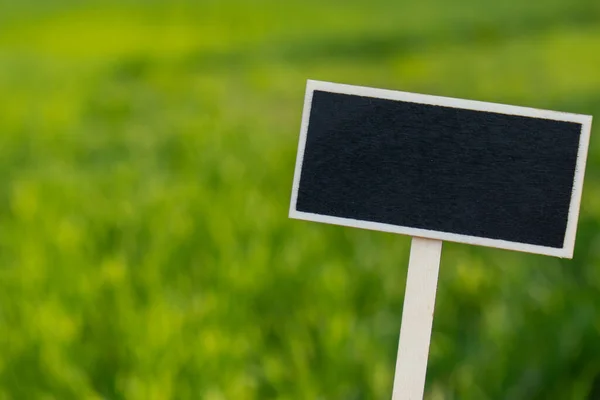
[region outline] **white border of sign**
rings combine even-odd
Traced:
[[[289,215],[290,218],[365,229],[382,231],[419,237],[505,249],[572,259],[573,255],[589,142],[592,120],[592,116],[560,112],[483,102],[427,95],[318,81],[308,80],[307,84],[293,185]],[[573,188],[564,243],[562,248],[556,248],[452,233],[407,227],[367,221],[302,212],[296,209],[297,200],[313,95],[314,90],[338,93],[448,107],[546,119],[560,121],[580,123],[582,126]]]

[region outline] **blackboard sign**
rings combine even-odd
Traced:
[[[568,258],[572,258],[592,118],[588,116],[504,105],[313,81],[308,81],[290,210],[292,218],[398,233],[419,237],[481,245]]]

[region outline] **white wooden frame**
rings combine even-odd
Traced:
[[[572,258],[573,254],[581,199],[592,120],[591,116],[475,101],[372,88],[309,80],[307,84],[297,156],[289,216],[290,218],[401,234],[419,237],[505,249],[565,258]],[[313,95],[314,90],[338,93],[448,107],[546,119],[552,120],[578,123],[582,125],[574,182],[564,243],[562,248],[556,248],[502,240],[408,227],[309,213],[298,211],[296,207]]]

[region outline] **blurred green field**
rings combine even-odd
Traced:
[[[600,3],[596,0],[499,1],[483,2],[474,0],[401,2],[385,0],[138,1],[0,0],[0,351],[0,399],[385,399],[391,396],[410,240],[402,236],[289,220],[287,216],[306,78],[600,115]],[[543,399],[600,399],[600,139],[597,125],[592,133],[575,257],[567,260],[447,243],[444,247],[426,390],[428,400]]]

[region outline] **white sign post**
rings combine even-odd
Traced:
[[[442,241],[414,237],[412,241],[401,327],[393,390],[392,400],[419,400],[423,398],[427,365],[434,312],[435,302],[442,245]]]

